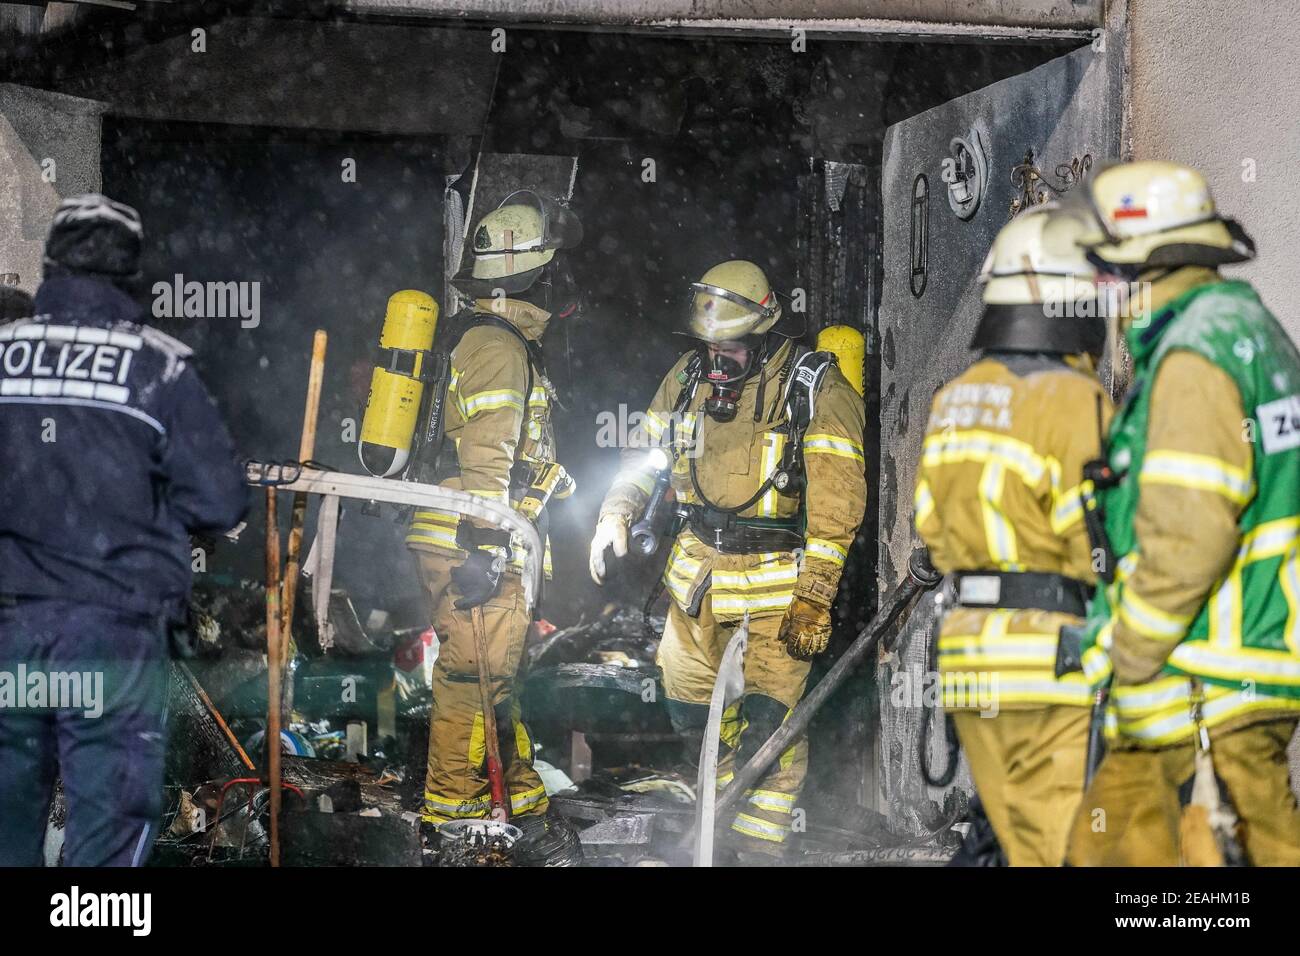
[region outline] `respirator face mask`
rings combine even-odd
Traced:
[[[712,386],[712,393],[704,402],[704,412],[717,422],[729,422],[736,417],[741,394],[746,381],[761,362],[760,352],[762,347],[761,341],[740,340],[703,347],[705,378]]]

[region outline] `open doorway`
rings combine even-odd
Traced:
[[[812,37],[797,49],[788,36],[511,29],[506,53],[492,52],[490,31],[481,25],[371,19],[307,20],[234,17],[211,25],[209,54],[160,90],[157,72],[185,56],[185,29],[164,26],[96,62],[113,70],[71,72],[57,63],[31,66],[33,83],[104,103],[104,189],[137,206],[157,244],[147,265],[149,285],[191,272],[200,279],[260,282],[261,335],[237,322],[202,327],[178,318],[159,323],[198,348],[198,362],[247,455],[272,458],[293,447],[312,328],[332,334],[319,459],[355,471],[355,431],[386,297],[400,288],[422,288],[444,302],[449,188],[468,201],[484,155],[576,159],[571,202],[587,228],[573,268],[591,298],[583,321],[554,329],[546,345],[548,366],[560,392],[559,445],[580,492],[551,519],[555,574],[543,614],[560,627],[592,618],[610,603],[639,607],[659,569],[652,562],[631,565],[602,592],[587,577],[585,551],[599,501],[617,466],[617,451],[596,441],[601,416],[639,412],[686,343],[679,337],[689,283],[719,260],[745,257],[761,263],[784,293],[802,292],[807,341],[831,323],[856,326],[867,338],[869,504],[841,591],[835,649],[842,649],[899,574],[910,539],[910,479],[929,393],[962,359],[974,314],[971,282],[993,232],[1011,215],[1013,169],[1026,163],[1041,170],[1113,151],[1114,136],[1078,36],[1008,43]],[[842,691],[814,726],[812,809],[845,831],[864,833],[878,813],[902,831],[929,831],[937,824],[916,770],[916,730],[929,713],[890,706],[887,684],[864,672]],[[396,524],[351,514],[337,580],[350,591],[360,619],[406,629],[421,623],[419,596]],[[212,574],[254,576],[261,557],[252,539],[221,551]],[[250,79],[259,66],[288,78],[271,98]],[[924,670],[924,643],[919,625],[903,663]],[[567,740],[554,739],[546,754],[568,770]],[[978,172],[981,195],[954,198]],[[1093,113],[1071,107],[1080,91]]]

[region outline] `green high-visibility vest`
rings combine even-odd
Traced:
[[[1100,587],[1089,618],[1092,638],[1123,598],[1125,571],[1140,561],[1133,522],[1143,493],[1138,479],[1145,461],[1150,394],[1161,362],[1176,348],[1195,352],[1225,371],[1237,385],[1247,417],[1242,424],[1242,439],[1253,443],[1253,464],[1250,476],[1222,474],[1193,460],[1173,468],[1187,467],[1188,485],[1214,488],[1246,504],[1239,518],[1240,545],[1230,572],[1217,584],[1162,670],[1162,676],[1191,675],[1209,684],[1266,696],[1300,699],[1300,352],[1248,283],[1225,280],[1196,287],[1172,302],[1144,327],[1131,327],[1126,336],[1135,365],[1131,391],[1111,424],[1108,459],[1114,472],[1124,476],[1117,486],[1099,493],[1106,528],[1120,568],[1115,585]],[[1162,457],[1159,466],[1164,473],[1172,466]],[[1158,485],[1146,493],[1160,494]]]

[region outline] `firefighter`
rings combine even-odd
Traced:
[[[1146,161],[1106,167],[1085,185],[1083,194],[1095,221],[1081,241],[1107,287],[1125,290],[1122,322],[1134,368],[1130,394],[1110,429],[1108,459],[1116,481],[1101,497],[1115,581],[1099,592],[1084,642],[1084,668],[1095,683],[1111,681],[1110,750],[1085,798],[1071,836],[1071,864],[1177,865],[1190,849],[1179,840],[1179,820],[1195,767],[1212,766],[1243,824],[1245,854],[1255,865],[1300,865],[1300,811],[1290,787],[1286,751],[1300,716],[1300,353],[1248,283],[1220,277],[1219,266],[1251,260],[1255,246],[1237,223],[1220,215],[1202,174],[1175,163]]]
[[[559,251],[578,244],[582,227],[574,214],[545,197],[527,191],[513,194],[480,221],[472,233],[472,263],[453,280],[457,290],[473,300],[473,306],[449,321],[460,337],[451,352],[445,407],[445,447],[420,478],[514,507],[539,526],[545,541],[544,507],[549,496],[566,497],[574,486],[558,463],[552,416],[555,393],[546,373],[539,341],[554,317],[570,318],[576,309],[576,295]],[[543,826],[548,803],[542,780],[533,765],[534,745],[520,714],[514,683],[531,620],[521,580],[524,551],[508,534],[446,511],[420,509],[414,512],[405,542],[417,554],[421,579],[432,603],[434,629],[441,642],[433,674],[433,698],[423,819],[428,824],[490,816],[491,806],[483,712],[475,650],[475,627],[481,628],[486,642],[491,694],[511,818]]]
[[[0,865],[39,865],[56,776],[61,775],[68,809],[62,862],[71,866],[141,866],[148,857],[163,812],[164,714],[169,638],[184,619],[191,580],[191,535],[227,532],[243,519],[248,495],[232,442],[182,343],[146,325],[138,300],[143,227],[135,209],[94,193],[62,200],[54,215],[44,253],[44,278],[29,316],[0,327],[0,440],[5,450],[0,491]],[[23,693],[44,685],[49,695]]]
[[[723,716],[722,739],[729,752],[720,765],[719,787],[731,780],[733,759],[744,765],[784,720],[803,693],[812,657],[826,649],[831,630],[831,609],[847,553],[862,518],[866,501],[863,403],[828,353],[808,353],[777,328],[783,312],[762,270],[752,262],[730,260],[712,268],[694,285],[689,327],[700,348],[683,355],[664,378],[647,411],[641,437],[655,448],[625,449],[624,466],[604,499],[590,554],[590,574],[599,585],[606,576],[605,550],[626,554],[629,525],[644,511],[660,467],[669,468],[681,525],[662,577],[671,600],[658,656],[670,716],[676,730],[689,741],[700,741],[723,651],[737,626],[749,615],[743,698]],[[788,750],[754,789],[730,826],[740,849],[779,856],[787,839],[806,768],[807,743],[803,739]]]
[[[1094,369],[1106,339],[1105,320],[1097,316],[1093,271],[1074,242],[1084,225],[1079,218],[1039,206],[1009,222],[996,237],[983,271],[985,309],[971,344],[980,354],[972,366],[934,394],[915,489],[915,525],[937,569],[953,576],[958,600],[939,626],[937,655],[944,708],[952,717],[982,803],[1011,866],[1062,864],[1071,819],[1082,795],[1091,692],[1081,673],[1055,677],[1058,629],[1082,621],[1095,578],[1081,490],[1085,464],[1097,458],[1111,406]]]

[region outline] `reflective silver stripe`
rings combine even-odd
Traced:
[[[146,423],[160,434],[167,435],[166,430],[159,421],[140,410],[127,405],[92,398],[70,397],[45,397],[35,400],[28,396],[16,396],[0,395],[0,403],[13,404],[61,405],[94,408],[122,413]]]
[[[1189,453],[1157,450],[1149,452],[1144,460],[1139,479],[1140,483],[1150,482],[1173,485],[1217,493],[1237,503],[1245,503],[1254,491],[1253,477],[1247,472],[1215,458]]]
[[[132,856],[131,867],[140,867],[143,863],[144,858],[151,846],[150,834],[152,826],[151,824],[145,824],[142,829],[134,851]]]
[[[1225,679],[1242,679],[1263,678],[1280,684],[1300,685],[1300,659],[1280,650],[1270,653],[1278,656],[1266,656],[1258,651],[1238,653],[1226,652],[1199,642],[1182,643],[1170,654],[1170,661],[1185,670]]]

